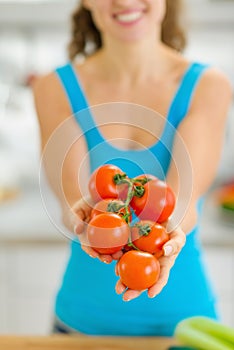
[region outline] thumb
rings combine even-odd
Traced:
[[[163,247],[164,256],[168,256],[177,255],[181,250],[185,244],[186,240],[186,236],[182,229],[179,226],[177,229],[170,234],[170,239]]]
[[[81,210],[79,210],[76,212],[75,213],[73,209],[67,207],[63,207],[62,215],[62,219],[65,226],[72,232],[76,234],[79,234],[83,232],[84,230],[84,223],[85,215],[83,211]]]
[[[73,228],[73,232],[76,234],[82,234],[84,232],[85,228],[85,222],[77,217],[74,224]]]
[[[164,256],[170,256],[174,254],[174,248],[172,242],[169,243],[171,244],[164,245],[163,248]]]

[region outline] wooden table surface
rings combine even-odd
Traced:
[[[143,338],[141,337],[126,338],[118,337],[112,337],[80,336],[71,336],[55,335],[42,337],[34,336],[11,336],[0,336],[0,349],[3,350],[79,350],[138,350],[140,349],[145,350],[167,350],[169,346],[176,345],[176,341],[170,338],[148,337]]]

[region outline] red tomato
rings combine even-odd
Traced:
[[[167,220],[172,213],[174,209],[175,205],[175,196],[171,188],[163,181],[156,179],[158,180],[152,180],[148,182],[144,185],[144,194],[140,197],[134,196],[131,201],[131,206],[135,212],[136,215],[142,220],[149,220],[160,223],[167,221]]]
[[[127,242],[130,234],[130,229],[127,223],[118,215],[114,213],[103,213],[91,219],[87,227],[87,237],[90,244],[92,248],[101,254],[112,254],[122,249]]]
[[[142,252],[134,250],[131,250],[124,254],[120,259],[117,266],[118,273],[121,281],[124,285],[131,289],[136,290],[143,290],[147,289],[156,283],[159,277],[160,271],[160,265],[157,259],[151,254],[146,252]]]
[[[163,255],[163,249],[162,251],[163,246],[169,239],[169,235],[164,227],[159,224],[149,221],[141,221],[131,228],[131,238],[134,246],[143,251],[149,252],[158,258]]]
[[[140,175],[135,178],[137,182],[137,179],[143,180],[144,178],[146,181],[146,182],[153,180],[157,180],[159,179],[155,176],[150,174],[142,174]],[[147,180],[148,178],[148,181]]]
[[[118,198],[124,201],[126,201],[128,193],[128,191],[130,183],[134,183],[134,187],[136,190],[136,187],[144,185],[146,182],[154,179],[156,180],[157,178],[153,175],[147,174],[143,174],[131,179],[127,177],[126,176],[125,180],[130,182],[128,183],[123,183],[119,185],[117,190],[118,192]],[[146,181],[141,181],[143,180],[145,180]],[[140,181],[138,181],[139,179]]]
[[[103,199],[103,200],[96,203],[93,208],[91,212],[91,219],[98,215],[99,215],[106,212],[110,212],[115,213],[122,217],[126,222],[130,222],[132,218],[131,213],[130,207],[125,208],[124,206],[124,202],[120,200],[114,199],[108,198],[110,199]]]
[[[114,176],[118,175],[116,174],[124,175],[123,171],[119,168],[116,166],[108,164],[101,166],[94,171],[91,176],[88,185],[90,194],[95,203],[96,202],[102,199],[109,198],[118,198],[118,194],[117,187],[118,187],[114,181]]]

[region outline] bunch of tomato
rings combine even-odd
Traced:
[[[160,272],[160,266],[158,258],[163,255],[163,245],[169,240],[169,236],[163,224],[171,215],[175,206],[175,196],[171,188],[164,182],[152,175],[143,174],[134,178],[129,178],[119,167],[109,164],[100,167],[93,172],[89,181],[89,190],[91,197],[95,203],[91,213],[91,218],[88,224],[86,233],[90,246],[96,251],[101,254],[113,254],[121,250],[123,254],[117,263],[117,271],[121,281],[126,286],[131,289],[138,290],[143,290],[147,289],[157,282]],[[133,214],[139,219],[135,224],[131,223]]]

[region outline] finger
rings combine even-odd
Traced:
[[[81,198],[78,202],[77,201],[70,211],[70,215],[71,217],[70,219],[74,226],[74,232],[78,234],[82,232],[84,229],[84,222],[86,222],[86,223],[90,221],[90,218],[92,207],[90,200],[85,198]]]
[[[177,221],[171,217],[171,218],[168,219],[163,225],[166,229],[167,233],[171,234],[172,232],[176,230],[180,227]]]
[[[119,276],[118,265],[118,261],[115,266],[115,272],[116,276]]]
[[[170,271],[170,267],[169,269],[167,265],[161,267],[161,269],[160,276],[158,280],[153,286],[148,289],[148,296],[151,298],[153,298],[160,293],[167,283],[169,278]]]
[[[164,227],[165,229],[166,227],[166,229],[169,234],[170,230],[169,221],[168,219],[167,221],[162,222],[164,223],[159,224]]]
[[[105,263],[107,264],[111,263],[113,259],[112,259],[111,255],[105,255],[107,254],[103,255],[105,254],[100,254],[99,256],[99,260],[100,260]]]
[[[166,229],[166,230],[168,233],[172,233],[176,228],[177,226],[175,224],[174,220],[172,220],[171,218],[169,219],[165,222],[162,224]]]
[[[62,214],[62,219],[64,224],[70,231],[76,233],[74,234],[79,233],[83,231],[83,214],[81,213],[78,215],[73,212],[70,208],[64,208]],[[76,231],[77,228],[77,233]]]
[[[79,241],[81,244],[82,245],[87,246],[85,247],[90,247],[90,244],[87,237],[86,232],[83,231],[83,232],[77,235],[77,237]]]
[[[125,291],[127,287],[120,281],[122,280],[118,280],[115,287],[115,290],[117,294],[121,294]]]
[[[95,258],[99,257],[99,254],[94,250],[90,247],[85,245],[81,245],[82,250],[87,253],[90,257]]]
[[[170,256],[179,254],[179,253],[185,244],[186,240],[186,236],[182,230],[178,228],[178,229],[171,234],[170,239],[163,247],[164,256]]]
[[[113,254],[112,253],[112,257],[114,260],[118,260],[122,257],[123,253],[121,250],[117,252]]]
[[[185,243],[186,237],[185,233],[184,232],[181,228],[182,227],[177,227],[175,230],[170,233],[170,239],[173,238],[178,238],[183,242]]]
[[[90,197],[84,197],[82,198],[76,202],[72,208],[72,210],[76,215],[81,209],[84,214],[85,215],[89,214],[91,211],[94,205],[94,203]]]
[[[83,233],[85,228],[85,224],[84,221],[80,220],[82,219],[78,220],[76,219],[74,224],[74,228],[73,230],[75,234],[79,235]]]
[[[138,291],[129,289],[124,293],[123,298],[124,301],[129,301],[134,299],[138,297],[139,297],[139,295],[144,291]]]

